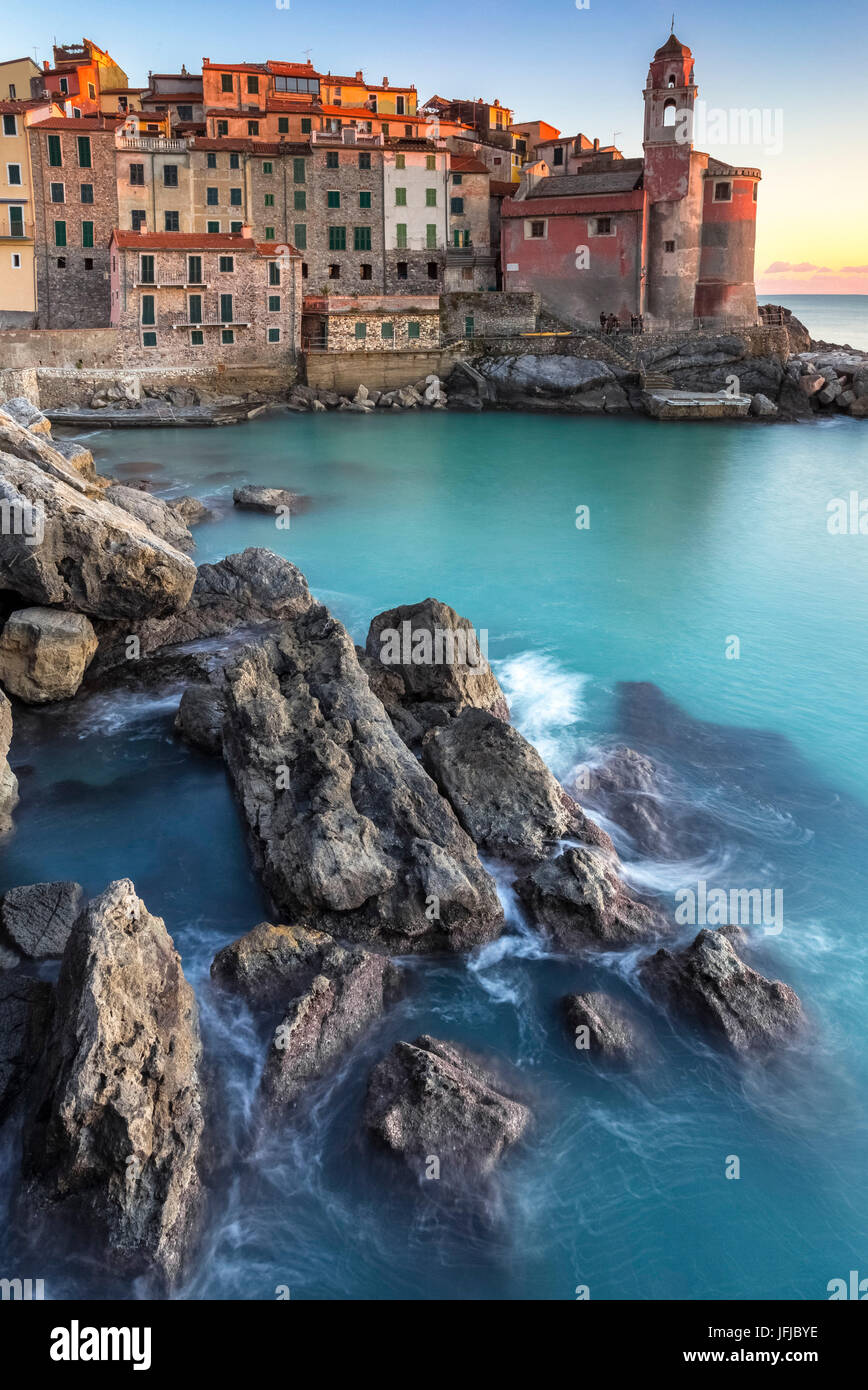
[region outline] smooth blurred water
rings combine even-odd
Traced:
[[[382,608],[435,595],[488,631],[490,652],[519,725],[562,778],[623,731],[618,682],[653,681],[677,704],[656,742],[713,830],[705,854],[687,864],[650,864],[619,837],[628,875],[665,895],[702,877],[725,886],[782,888],[786,926],[780,936],[755,939],[757,966],[799,990],[812,1023],[804,1044],[769,1066],[736,1069],[639,997],[632,957],[555,958],[515,912],[508,870],[494,865],[509,914],[509,934],[466,960],[413,960],[409,995],[285,1125],[265,1132],[255,1102],[269,1025],[212,992],[207,971],[214,952],[265,914],[222,766],[174,740],[171,723],[179,692],[95,698],[62,711],[17,711],[12,757],[22,784],[14,837],[4,846],[0,885],[74,876],[94,893],[114,877],[130,876],[150,909],[164,916],[199,996],[219,1124],[215,1196],[204,1253],[185,1293],[190,1297],[269,1298],[284,1284],[295,1298],[571,1298],[580,1283],[596,1298],[825,1298],[828,1280],[868,1266],[866,984],[868,977],[866,739],[868,536],[828,534],[827,502],[867,486],[868,434],[850,419],[803,425],[698,424],[442,413],[398,416],[275,416],[235,430],[110,432],[91,439],[99,465],[125,478],[149,477],[164,497],[194,491],[217,509],[220,519],[196,528],[198,562],[258,544],[290,557],[358,641]],[[502,1208],[485,1221],[448,1209],[366,1146],[359,1118],[369,1066],[397,1039],[426,1032],[468,1044],[515,1069],[537,1120],[527,1143],[503,1165]],[[569,1044],[556,1003],[565,992],[591,986],[621,992],[643,1016],[652,1044],[648,1062],[634,1077],[598,1075]],[[231,488],[245,481],[290,486],[311,498],[288,532],[231,506]],[[42,1243],[49,1294],[133,1292],[75,1253]],[[741,1179],[725,1180],[727,1155],[741,1158]],[[590,506],[590,529],[575,528],[577,506]],[[725,657],[730,638],[739,637],[740,659]]]
[[[841,345],[847,344],[863,351],[868,351],[868,294],[839,295],[805,294],[801,295],[758,295],[758,304],[775,303],[789,309],[809,330],[813,339]]]

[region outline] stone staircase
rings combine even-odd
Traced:
[[[643,391],[672,391],[676,389],[675,384],[671,377],[660,371],[640,371],[640,386]]]

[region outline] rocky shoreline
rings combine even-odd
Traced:
[[[162,689],[168,672],[184,686],[176,722],[179,736],[224,762],[246,828],[252,859],[270,903],[270,917],[215,953],[211,973],[214,990],[238,995],[272,1032],[262,1063],[258,1101],[265,1124],[289,1113],[395,1007],[407,984],[408,958],[455,956],[500,938],[507,925],[493,870],[507,875],[533,932],[567,961],[631,952],[633,987],[647,1005],[735,1059],[767,1059],[806,1032],[803,1009],[793,990],[749,965],[750,942],[731,926],[679,936],[664,902],[629,888],[613,841],[511,723],[507,699],[484,655],[470,648],[471,621],[431,598],[374,616],[363,648],[311,593],[299,569],[270,551],[251,549],[197,569],[190,556],[198,510],[187,498],[172,507],[96,474],[89,451],[55,448],[43,417],[18,418],[0,410],[0,498],[13,525],[0,535],[0,687],[0,812],[14,829],[17,790],[7,759],[18,706],[82,700],[134,673],[138,686]],[[0,899],[0,1118],[20,1125],[22,1148],[16,1219],[25,1231],[36,1215],[79,1222],[114,1269],[145,1274],[159,1289],[178,1289],[195,1257],[206,1216],[209,1169],[218,1140],[195,998],[166,925],[122,878],[88,901],[77,883],[18,884]],[[371,1069],[360,1130],[420,1182],[436,1172],[444,1198],[486,1193],[509,1149],[534,1142],[533,1088],[498,1057],[477,1057],[451,1040],[424,1035],[398,1041]],[[595,776],[590,799],[597,812],[664,845],[671,830],[650,806],[662,772],[630,748],[617,750]],[[614,996],[598,991],[561,1001],[567,1038],[596,1061],[633,1066],[649,1055],[643,1030]],[[290,498],[244,494],[241,505],[293,507]],[[414,650],[391,651],[391,633],[412,632]],[[35,974],[38,963],[60,960],[56,983]],[[440,640],[460,656],[442,662],[430,655]]]

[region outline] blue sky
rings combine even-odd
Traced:
[[[674,0],[591,0],[587,9],[576,9],[575,0],[483,0],[463,6],[392,0],[290,0],[291,9],[278,9],[275,0],[249,0],[244,4],[151,0],[146,6],[94,0],[80,7],[37,0],[16,8],[6,0],[2,35],[3,57],[51,57],[51,43],[77,41],[86,33],[126,68],[134,85],[146,83],[148,70],[198,69],[202,58],[256,61],[271,57],[303,61],[308,54],[320,69],[351,73],[360,67],[370,79],[416,84],[422,101],[431,94],[494,98],[515,109],[517,119],[546,119],[569,135],[579,130],[608,144],[616,130],[625,155],[641,154],[642,90],[651,54],[668,36]],[[794,273],[793,289],[836,288],[806,283],[818,269],[825,274],[868,261],[868,182],[864,144],[868,121],[868,28],[864,3],[844,0],[825,11],[812,0],[733,1],[676,8],[676,34],[693,49],[701,98],[712,108],[758,108],[781,113],[782,149],[775,154],[766,146],[707,141],[722,158],[763,167],[757,272],[772,264],[810,267]]]

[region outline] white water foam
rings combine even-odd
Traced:
[[[493,664],[511,710],[513,723],[537,750],[556,776],[564,776],[575,763],[575,726],[584,716],[584,689],[589,678],[584,674],[569,671],[548,654],[528,651]]]

